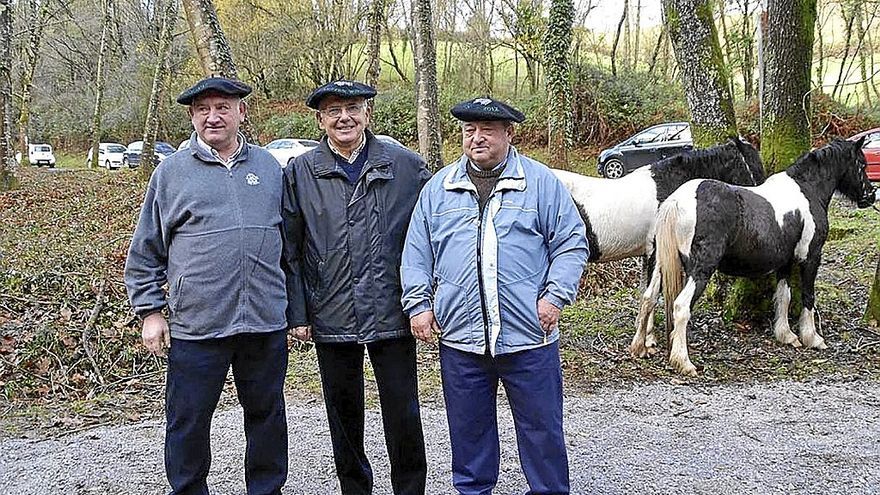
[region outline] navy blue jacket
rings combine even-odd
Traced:
[[[430,177],[423,159],[409,149],[380,140],[367,131],[367,160],[357,181],[351,184],[330,150],[325,136],[318,147],[298,157],[285,171],[294,210],[290,216],[296,220],[286,231],[286,240],[292,248],[291,266],[301,266],[312,333],[314,342],[371,342],[410,334],[409,320],[401,307],[400,259],[407,227],[420,190]]]

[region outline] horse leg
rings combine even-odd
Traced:
[[[639,314],[637,318],[637,328],[630,347],[630,353],[633,357],[637,357],[641,358],[656,352],[656,340],[653,334],[653,312],[660,294],[661,282],[661,276],[659,268],[655,267],[652,272],[650,283],[646,287],[642,294]]]
[[[659,296],[661,288],[661,279],[658,277],[656,288],[656,294],[653,299],[654,303],[650,306],[650,310],[645,316],[645,346],[649,355],[654,355],[657,351],[657,341],[654,329],[654,310],[656,306],[656,302]],[[648,253],[643,259],[643,270],[645,274],[653,274],[656,263],[656,256],[653,249],[653,240],[647,248]]]
[[[823,337],[817,333],[815,322],[815,280],[817,275],[819,262],[817,255],[815,260],[811,256],[801,267],[801,278],[803,309],[800,317],[799,324],[800,341],[805,347],[809,348],[826,349],[827,347]]]
[[[774,297],[775,307],[775,314],[773,326],[773,332],[777,341],[785,345],[792,345],[795,347],[800,347],[801,343],[795,334],[791,331],[788,320],[788,313],[791,299],[790,288],[787,281],[787,276],[780,273],[778,275],[778,281]]]
[[[674,302],[673,315],[674,327],[670,336],[671,343],[670,358],[669,358],[671,366],[682,374],[688,376],[697,376],[696,368],[689,359],[687,347],[687,327],[691,314],[691,310],[693,303],[705,287],[705,279],[701,283],[689,276],[682,291],[676,298]]]

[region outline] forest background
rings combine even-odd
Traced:
[[[706,146],[738,133],[759,146],[769,172],[781,169],[810,147],[880,125],[880,0],[583,0],[311,0],[0,0],[0,150],[0,192],[0,230],[0,419],[22,419],[16,428],[30,428],[35,417],[45,417],[44,425],[79,427],[112,420],[136,421],[145,410],[154,415],[160,408],[163,364],[140,344],[140,323],[129,307],[121,273],[150,166],[134,171],[84,170],[87,150],[98,142],[167,141],[176,145],[192,132],[185,109],[173,101],[180,91],[210,73],[234,74],[256,88],[249,98],[251,139],[263,145],[276,138],[316,138],[320,134],[303,99],[318,85],[343,77],[369,81],[378,87],[372,128],[421,151],[434,167],[460,153],[459,130],[447,110],[456,102],[482,94],[503,99],[523,110],[529,119],[517,128],[517,146],[546,163],[594,175],[597,151],[644,127],[666,121],[690,120],[697,146]],[[834,349],[821,355],[774,346],[764,324],[729,319],[716,298],[706,297],[694,330],[708,365],[700,380],[731,381],[880,376],[880,261],[877,257],[880,227],[876,211],[837,207],[831,209],[833,228],[820,278],[825,334]],[[626,351],[639,294],[637,261],[590,265],[578,302],[564,313],[563,369],[580,384],[669,378],[663,359],[630,360]],[[59,162],[56,172],[15,164],[11,157],[28,142],[52,144]],[[288,383],[298,390],[319,391],[313,356],[305,346],[292,356]],[[431,371],[419,383],[436,393],[439,381],[431,349],[421,349],[420,364]]]
[[[167,15],[173,16],[165,89],[159,99],[157,139],[177,144],[192,131],[184,110],[172,99],[203,75],[186,20],[167,0],[79,0],[70,2],[24,0],[10,3],[13,10],[11,117],[19,143],[27,136],[31,143],[49,143],[63,156],[72,155],[78,159],[61,162],[82,166],[92,138],[125,144],[142,138],[161,46],[162,24]],[[404,0],[214,0],[214,5],[240,78],[256,88],[249,102],[255,140],[264,144],[279,137],[316,138],[320,134],[303,98],[316,86],[341,77],[369,80],[371,31],[379,30],[379,76],[373,129],[410,145],[417,143],[413,4]],[[583,0],[574,3],[569,57],[571,97],[573,162],[590,162],[599,149],[654,123],[689,119],[688,107],[667,26],[662,22],[660,0]],[[529,119],[518,131],[523,144],[538,151],[548,143],[547,71],[543,64],[549,4],[541,0],[440,0],[432,2],[441,136],[446,142],[458,139],[455,124],[447,111],[455,102],[481,94],[504,99],[523,110]],[[813,141],[817,144],[833,136],[845,136],[880,123],[880,37],[878,33],[880,2],[872,0],[819,0],[817,6],[811,74]],[[757,0],[707,1],[718,36],[740,134],[759,142],[760,41],[757,26],[762,8]],[[96,99],[100,99],[101,115],[96,126]]]

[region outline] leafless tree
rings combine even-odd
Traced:
[[[442,166],[442,149],[436,71],[436,52],[434,41],[432,16],[430,0],[413,0],[412,8],[415,34],[417,85],[417,122],[420,152],[427,162],[431,170],[439,170]]]
[[[167,83],[167,79],[170,49],[173,38],[173,31],[176,24],[178,13],[176,0],[165,0],[165,8],[160,22],[159,43],[157,49],[156,60],[149,103],[144,126],[143,145],[140,162],[140,177],[147,181],[157,165],[154,150],[156,138],[159,126],[159,119],[161,104]]]
[[[0,132],[0,191],[5,191],[17,188],[18,180],[15,174],[15,161],[12,157],[12,145],[10,129],[11,125],[10,111],[12,94],[11,87],[11,57],[10,46],[12,31],[12,7],[9,0],[0,0],[0,113],[2,113],[2,120],[3,128]]]

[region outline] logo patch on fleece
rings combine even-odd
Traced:
[[[258,185],[260,184],[260,180],[258,176],[252,173],[248,173],[246,177],[246,180],[249,185],[254,186]]]

